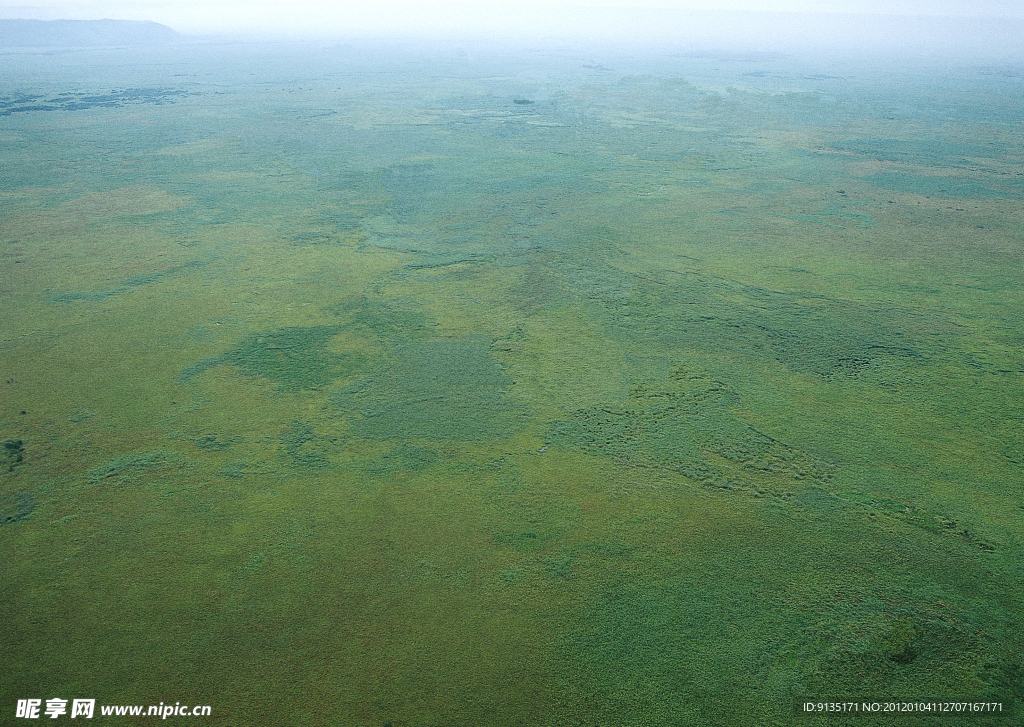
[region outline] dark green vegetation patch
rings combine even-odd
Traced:
[[[918,360],[924,358],[933,334],[950,331],[954,326],[936,317],[894,308],[881,308],[813,295],[771,290],[688,274],[656,286],[642,280],[627,299],[610,303],[608,317],[612,328],[631,338],[660,340],[668,345],[709,350],[738,350],[755,360],[773,358],[797,373],[813,374],[825,378],[856,376],[871,364],[887,359]]]
[[[396,351],[394,364],[337,392],[333,398],[341,411],[352,414],[353,431],[362,436],[383,439],[415,437],[475,441],[510,435],[526,412],[506,398],[505,393],[512,382],[489,352],[490,340],[483,336],[473,336],[462,339],[437,339],[410,344]]]
[[[328,466],[332,442],[326,437],[316,431],[313,425],[308,422],[296,420],[292,423],[281,436],[281,444],[291,463],[303,467],[317,469]]]
[[[93,108],[113,108],[141,104],[167,104],[195,93],[178,89],[156,88],[126,88],[97,93],[81,92],[65,92],[57,94],[42,94],[20,93],[7,96],[0,96],[0,116],[33,111],[78,111]]]
[[[284,391],[297,391],[303,389],[316,389],[356,370],[363,360],[357,355],[341,355],[330,352],[327,348],[330,339],[341,331],[340,326],[290,327],[250,336],[237,347],[224,355],[223,361],[236,366],[247,375],[267,378]]]
[[[306,327],[289,327],[253,335],[245,339],[235,348],[221,355],[204,359],[188,367],[179,374],[179,380],[186,381],[216,365],[232,364],[249,376],[266,378],[276,384],[279,389],[292,392],[304,389],[315,389],[359,370],[364,358],[357,354],[337,354],[328,350],[329,341],[343,329],[338,324]]]
[[[790,484],[798,482],[823,486],[828,482],[833,468],[828,462],[792,447],[758,431],[735,416],[730,409],[739,403],[736,394],[724,384],[701,374],[678,369],[672,372],[671,384],[658,387],[641,384],[631,388],[628,405],[622,406],[602,406],[579,410],[569,419],[553,423],[548,432],[548,441],[552,444],[577,448],[589,454],[608,456],[618,461],[635,465],[665,467],[707,485],[726,488],[737,486],[721,465],[730,463],[749,473],[772,473],[778,482]]]
[[[404,442],[387,451],[378,462],[371,464],[367,469],[371,472],[377,474],[388,474],[405,471],[420,471],[440,461],[440,455],[437,450],[412,444],[408,442]]]
[[[288,327],[250,335],[237,346],[223,354],[205,358],[185,368],[177,377],[183,383],[217,365],[232,364],[249,376],[269,379],[282,391],[319,389],[334,381],[372,370],[373,362],[371,356],[363,351],[333,352],[330,348],[331,339],[344,331],[353,332],[368,339],[369,343],[389,350],[408,341],[426,337],[432,324],[428,317],[419,312],[394,309],[381,303],[364,299],[359,301],[337,304],[330,310],[348,321],[339,324],[299,327]]]
[[[28,518],[35,510],[37,505],[35,500],[28,494],[23,492],[19,492],[0,499],[0,525],[5,525],[17,522]]]
[[[419,340],[429,337],[431,330],[435,324],[428,316],[418,311],[401,309],[369,298],[335,305],[331,310],[341,317],[350,319],[345,327],[369,336],[377,342],[389,348],[413,340]]]
[[[4,462],[7,466],[7,471],[12,472],[19,465],[23,462],[25,453],[24,442],[19,439],[7,439],[2,444],[2,450],[0,450],[0,456],[4,457]]]

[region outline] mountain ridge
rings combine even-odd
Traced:
[[[177,42],[181,36],[170,27],[150,21],[116,20],[112,19],[96,20],[48,20],[0,19],[0,48],[33,47],[95,47],[152,45]]]

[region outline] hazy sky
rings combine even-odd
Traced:
[[[39,0],[0,2],[0,17],[48,19],[62,18],[83,19],[115,18],[159,21],[183,33],[253,32],[308,33],[407,31],[414,30],[468,32],[518,29],[529,34],[556,34],[561,31],[603,35],[630,28],[636,31],[646,23],[652,31],[683,15],[678,11],[709,10],[851,13],[1024,18],[1024,0],[401,0],[295,0],[288,2],[225,0]]]

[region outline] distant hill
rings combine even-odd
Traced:
[[[1,19],[0,24],[0,48],[29,47],[92,47],[164,44],[174,42],[180,38],[179,34],[167,26],[148,21],[110,20],[55,20],[49,21],[13,19]]]

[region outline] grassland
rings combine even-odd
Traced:
[[[585,59],[574,53],[492,55],[388,49],[208,47],[127,60],[120,51],[14,57],[0,117],[0,457],[0,546],[4,555],[0,689],[5,710],[19,698],[94,698],[104,704],[209,703],[219,725],[842,725],[849,716],[800,713],[802,702],[1000,702],[1001,713],[857,715],[858,725],[1021,725],[1024,696],[1024,426],[1024,289],[1021,285],[1024,146],[1019,110],[1020,76],[983,69],[890,72],[778,58]]]

